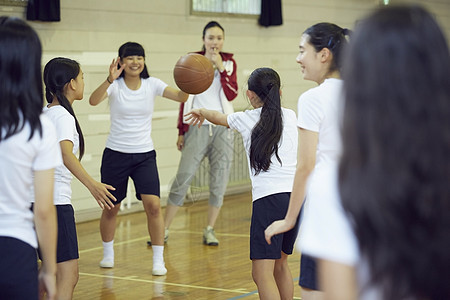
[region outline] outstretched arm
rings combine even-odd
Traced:
[[[107,98],[107,90],[111,83],[119,77],[123,70],[126,65],[126,64],[121,65],[120,68],[116,68],[118,67],[120,58],[119,57],[115,59],[114,58],[109,68],[109,75],[91,95],[89,99],[89,103],[94,106],[98,105],[100,103],[105,99]]]
[[[214,124],[229,127],[227,120],[227,115],[217,111],[204,109],[205,108],[201,108],[199,109],[195,109],[185,115],[186,119],[189,123],[189,124],[194,126],[198,125],[199,129],[200,127],[203,123],[205,119]]]
[[[188,98],[189,94],[186,93],[180,90],[167,86],[164,91],[162,96],[165,98],[173,100],[179,102],[186,102]]]
[[[116,198],[108,190],[115,190],[115,188],[109,185],[101,183],[93,179],[86,171],[83,167],[80,162],[73,153],[73,143],[68,140],[60,141],[60,145],[64,164],[75,177],[82,183],[86,186],[98,203],[102,209],[110,209],[114,207],[112,201],[116,201]]]
[[[295,226],[301,207],[303,204],[306,192],[306,183],[309,176],[315,167],[316,151],[318,140],[318,133],[300,128],[299,133],[298,161],[291,195],[288,210],[284,219],[273,222],[265,231],[265,237],[268,244],[271,244],[271,237],[277,234],[285,232],[289,230]]]

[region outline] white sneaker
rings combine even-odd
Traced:
[[[112,258],[103,258],[101,262],[99,264],[100,267],[103,268],[113,268],[114,266],[114,259]]]
[[[212,246],[216,246],[220,243],[219,242],[215,235],[214,229],[210,228],[211,229],[206,228],[204,229],[203,238],[203,242],[205,245]]]
[[[158,265],[154,265],[152,271],[152,275],[157,276],[163,276],[167,274],[167,269],[166,269],[164,264],[156,264]]]

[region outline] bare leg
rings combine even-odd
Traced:
[[[208,207],[208,218],[207,220],[208,224],[206,225],[213,227],[214,227],[215,223],[217,219],[221,208],[219,207],[217,207],[210,205]]]
[[[325,299],[342,300],[354,300],[358,299],[358,292],[356,274],[355,268],[352,266],[326,260],[318,260],[319,272],[319,283],[325,294]]]
[[[57,284],[57,294],[56,299],[61,300],[71,300],[73,296],[74,289],[78,281],[79,276],[78,265],[78,259],[75,259],[63,262],[57,264],[57,274],[56,278]]]
[[[260,299],[265,300],[277,300],[281,299],[277,284],[274,277],[274,268],[275,262],[274,260],[262,259],[258,260],[254,259],[252,262],[252,275],[253,279],[257,286]]]
[[[143,205],[147,216],[147,220],[148,230],[153,245],[157,245],[164,246],[164,221],[161,210],[160,201],[160,197],[153,195],[147,195],[141,194]]]
[[[114,238],[116,226],[116,217],[118,212],[120,208],[120,203],[117,203],[111,210],[105,209],[102,212],[102,213],[100,221],[100,229],[101,237],[103,242],[109,242],[113,240]]]
[[[167,204],[166,208],[165,209],[164,223],[165,228],[169,228],[179,208],[179,206]]]
[[[276,260],[275,259],[274,277],[277,284],[281,299],[287,299],[291,300],[294,296],[294,287],[292,275],[289,268],[287,261],[288,255],[282,252],[281,253],[281,258]]]
[[[301,292],[302,300],[325,300],[325,293],[320,291],[310,289],[301,287]]]

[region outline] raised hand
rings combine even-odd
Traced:
[[[115,59],[113,59],[111,64],[109,68],[109,74],[108,79],[112,82],[118,78],[126,66],[126,64],[122,64],[118,69],[120,58],[118,57]]]
[[[216,68],[220,71],[223,71],[224,68],[222,58],[219,52],[219,49],[215,47],[209,50],[210,53],[209,53],[208,57]]]

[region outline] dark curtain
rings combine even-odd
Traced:
[[[283,21],[282,20],[282,7],[281,0],[261,0],[261,14],[259,20],[259,24],[263,26],[271,26],[282,25]]]
[[[27,20],[51,21],[60,21],[60,0],[28,0],[27,11]]]

